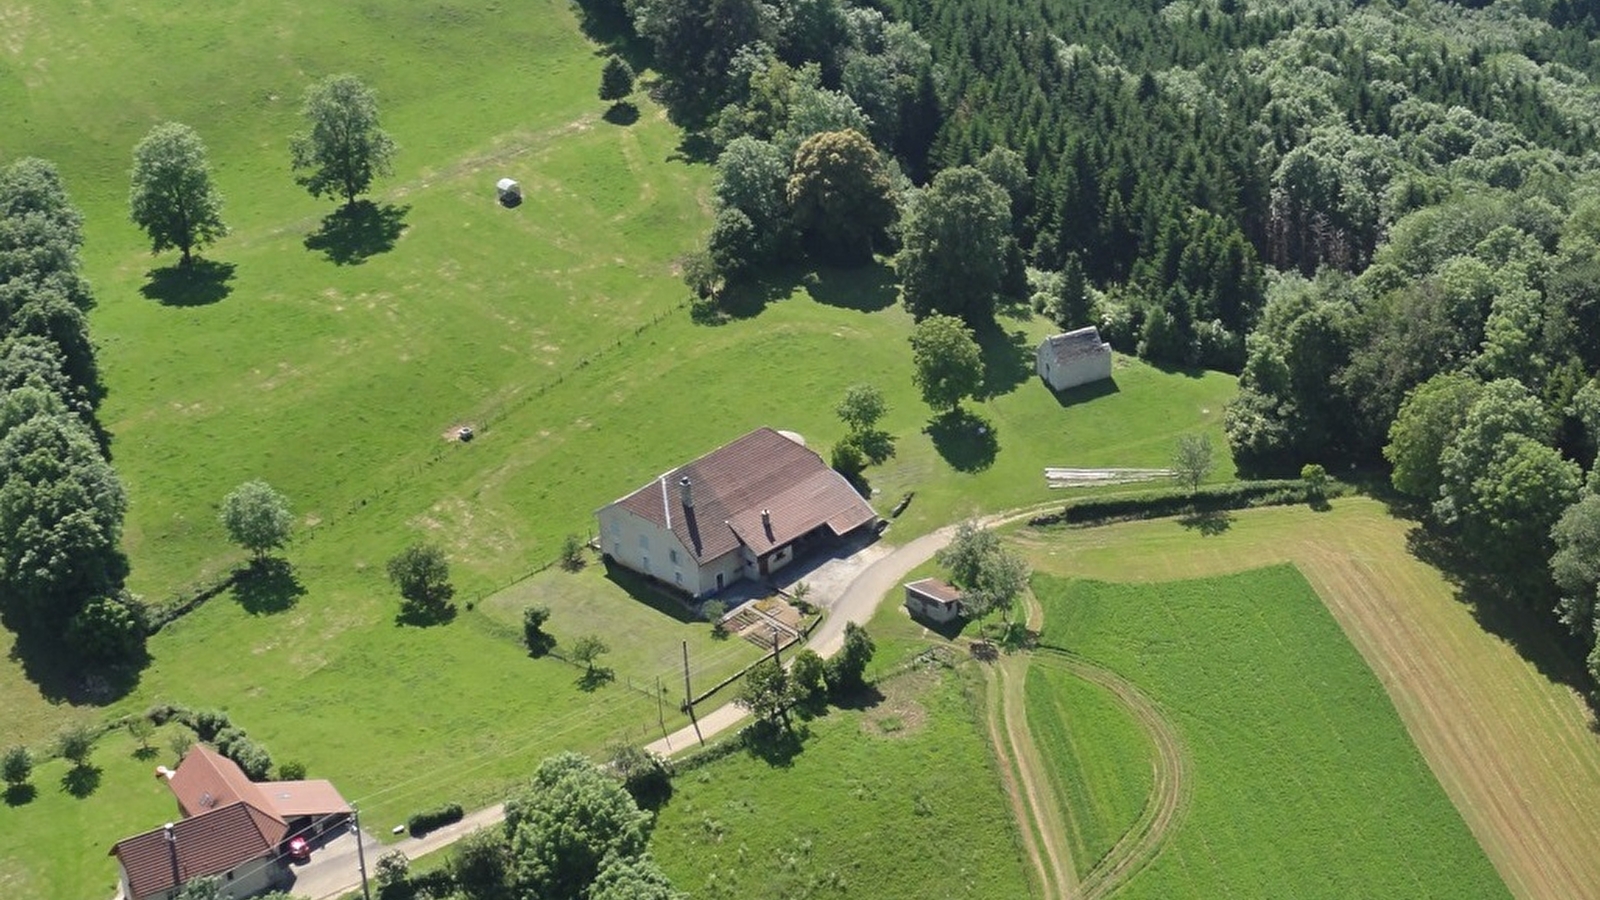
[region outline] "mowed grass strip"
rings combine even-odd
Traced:
[[[1034,587],[1045,610],[1045,640],[1102,663],[1140,686],[1170,714],[1191,754],[1192,804],[1160,855],[1118,897],[1493,897],[1510,895],[1407,735],[1387,696],[1304,578],[1291,567],[1281,566],[1237,575],[1155,584],[1115,584],[1035,576]]]
[[[1053,797],[1043,801],[1056,803],[1066,818],[1071,857],[1080,877],[1086,875],[1133,825],[1150,799],[1154,750],[1150,739],[1109,692],[1066,671],[1036,664],[1028,667],[1025,683],[1027,728],[1045,761]]]
[[[1600,835],[1600,752],[1591,710],[1571,684],[1581,684],[1580,667],[1554,643],[1540,613],[1517,611],[1514,598],[1482,611],[1461,599],[1447,578],[1407,549],[1414,524],[1391,516],[1378,501],[1347,497],[1324,514],[1301,508],[1262,509],[1234,514],[1225,530],[1208,534],[1175,520],[1129,523],[1103,528],[1019,532],[1017,538],[1037,568],[1064,575],[1122,581],[1157,581],[1213,575],[1290,561],[1305,575],[1387,691],[1417,746],[1511,890],[1518,897],[1554,900],[1591,895],[1600,880],[1600,857],[1593,853],[1594,836]]]
[[[658,818],[650,849],[678,886],[698,898],[928,898],[1016,898],[1032,896],[1017,837],[969,691],[975,690],[959,672],[937,669],[905,675],[881,685],[885,700],[862,710],[834,710],[809,724],[811,735],[790,765],[775,766],[747,754],[735,755],[676,777],[674,795]]]

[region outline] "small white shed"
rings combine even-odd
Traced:
[[[905,597],[904,604],[909,612],[915,617],[938,623],[947,623],[962,615],[962,592],[956,587],[936,578],[927,578],[904,585]]]
[[[1087,326],[1075,330],[1046,338],[1037,349],[1036,369],[1039,375],[1053,390],[1060,391],[1095,381],[1110,378],[1112,373],[1112,351],[1110,345],[1101,340],[1096,327]]]
[[[503,202],[512,201],[517,201],[521,199],[521,193],[520,186],[517,181],[509,178],[503,178],[498,181],[496,186],[499,199]]]

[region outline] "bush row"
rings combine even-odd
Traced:
[[[419,837],[441,827],[460,821],[465,814],[461,804],[451,803],[415,814],[408,819],[407,828],[411,837]]]
[[[178,593],[166,603],[160,606],[148,606],[146,612],[146,633],[152,636],[166,625],[193,611],[211,599],[232,587],[245,570],[241,567],[219,576],[209,582],[200,584]]]
[[[1133,495],[1086,498],[1070,502],[1059,512],[1033,517],[1028,523],[1033,526],[1101,524],[1118,521],[1211,513],[1245,508],[1317,502],[1343,494],[1343,487],[1333,482],[1318,489],[1299,479],[1274,479],[1205,486],[1193,493],[1175,489]]]

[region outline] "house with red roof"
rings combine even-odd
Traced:
[[[877,514],[847,480],[796,438],[764,426],[662,475],[597,511],[602,552],[609,560],[698,597],[712,595],[742,578],[761,580],[786,565],[811,544],[832,541],[878,522]]]
[[[165,780],[175,796],[182,819],[120,841],[109,852],[118,860],[120,897],[126,900],[171,900],[189,880],[205,875],[223,879],[225,889],[232,897],[243,898],[292,883],[285,849],[287,841],[298,836],[311,840],[347,820],[353,810],[328,780],[250,781],[237,764],[201,743],[191,748],[175,771],[159,767],[156,775]]]

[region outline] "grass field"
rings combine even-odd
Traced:
[[[1594,835],[1600,835],[1600,747],[1594,738],[1592,713],[1569,685],[1576,668],[1551,644],[1543,626],[1462,603],[1445,577],[1407,550],[1408,522],[1392,517],[1374,500],[1344,499],[1324,514],[1298,508],[1257,509],[1227,517],[1221,530],[1189,527],[1174,519],[1090,529],[1020,530],[1015,538],[1039,570],[1070,577],[1148,583],[1212,576],[1291,561],[1305,576],[1387,692],[1414,743],[1515,897],[1552,899],[1588,896],[1600,881],[1600,860],[1592,852]]]
[[[1016,842],[1016,832],[999,790],[994,768],[959,673],[935,667],[882,683],[883,700],[860,711],[836,710],[808,724],[812,734],[789,766],[775,766],[747,754],[727,758],[675,778],[675,794],[658,819],[651,850],[679,887],[698,898],[920,898],[929,897],[1016,898],[1032,896]]]
[[[1147,736],[1112,695],[1099,686],[1049,666],[1035,665],[1028,667],[1025,684],[1027,727],[1045,757],[1054,803],[1066,816],[1070,858],[1082,879],[1138,819],[1152,788],[1153,749]]]
[[[1044,323],[1007,320],[991,343],[992,397],[969,407],[989,425],[988,442],[934,431],[910,383],[909,318],[897,307],[888,270],[802,273],[759,313],[715,328],[690,323],[674,264],[707,227],[709,168],[681,158],[678,133],[641,93],[638,124],[611,126],[594,96],[601,62],[564,1],[536,2],[511,14],[487,0],[329,4],[172,2],[155,7],[0,3],[0,103],[13,113],[0,137],[0,163],[28,153],[55,160],[86,219],[85,265],[100,303],[91,320],[109,393],[101,412],[130,501],[125,537],[135,591],[156,604],[239,563],[214,519],[220,498],[241,481],[262,476],[291,497],[300,525],[286,556],[295,576],[264,593],[226,593],[153,639],[151,665],[127,695],[107,705],[80,703],[80,683],[31,683],[13,658],[0,659],[0,742],[43,746],[63,723],[139,711],[158,701],[224,707],[280,759],[301,759],[383,822],[444,800],[481,801],[557,747],[597,749],[608,740],[658,729],[657,704],[627,682],[651,682],[680,640],[688,639],[704,680],[739,663],[743,647],[707,643],[702,630],[645,606],[597,576],[519,578],[555,558],[563,535],[588,533],[592,510],[664,470],[765,423],[799,430],[824,452],[843,432],[831,409],[848,383],[874,380],[889,394],[900,455],[869,475],[884,506],[918,492],[894,533],[908,537],[960,515],[1046,497],[1041,465],[1161,464],[1180,432],[1217,429],[1232,378],[1166,373],[1124,361],[1113,393],[1056,399],[1026,376],[1025,354]],[[375,186],[380,228],[342,243],[326,232],[331,203],[306,197],[287,172],[287,144],[306,83],[333,71],[355,71],[377,90],[385,124],[401,147],[394,176]],[[152,258],[125,210],[130,149],[153,123],[187,121],[208,143],[233,233],[204,253],[214,280],[173,290],[168,257]],[[78,897],[110,884],[115,868],[98,848],[171,815],[166,797],[126,800],[110,767],[98,792],[68,804],[84,827],[66,842],[54,794],[0,815],[0,885],[23,897]],[[409,542],[426,538],[446,547],[461,600],[480,604],[440,629],[400,629],[382,563]],[[557,637],[606,630],[620,682],[587,694],[559,660],[528,660],[514,641],[521,605],[552,604]],[[511,211],[494,203],[493,182],[503,175],[522,181],[527,202]],[[478,430],[470,445],[443,439],[462,422]]]
[[[1508,897],[1499,878],[1406,734],[1388,698],[1304,579],[1289,566],[1236,575],[1181,582],[1125,585],[1036,577],[1034,586],[1046,613],[1043,641],[1062,645],[1117,672],[1142,687],[1174,720],[1189,752],[1192,802],[1157,858],[1118,893],[1118,897]],[[1045,740],[1045,753],[1060,752],[1060,742]],[[1072,778],[1068,759],[1055,769]]]

